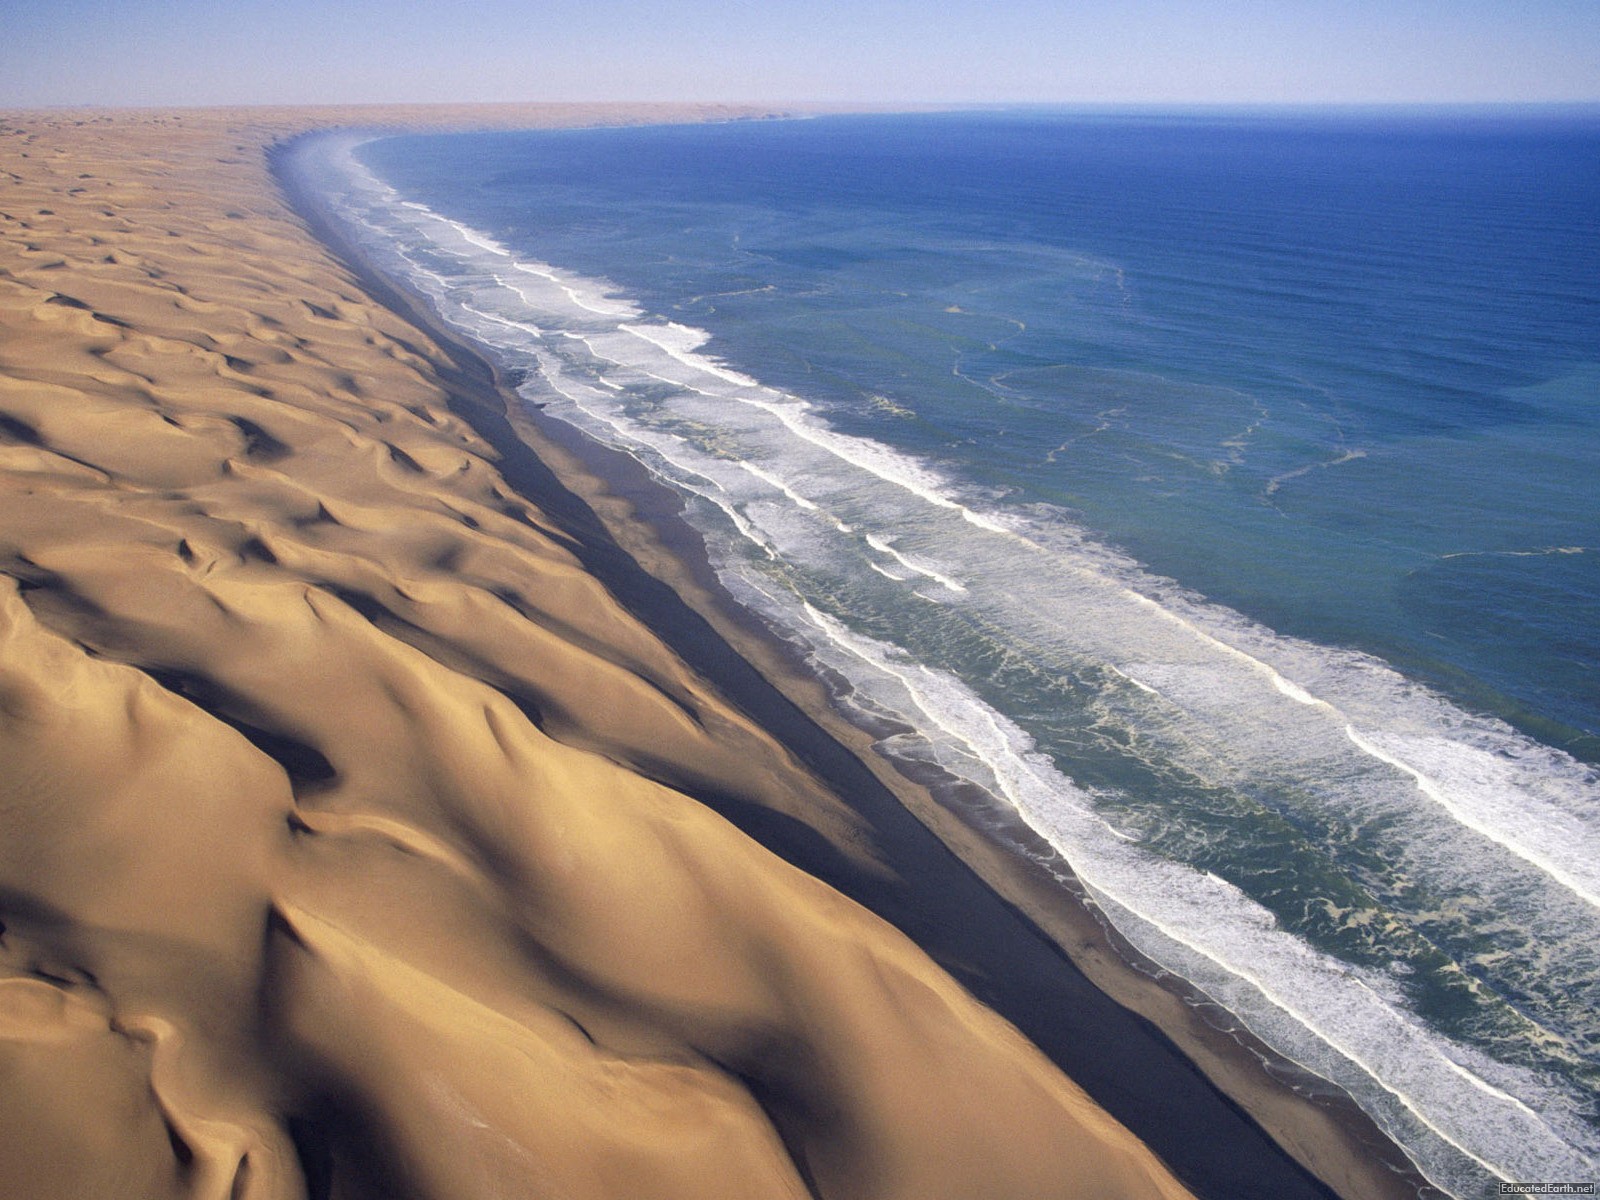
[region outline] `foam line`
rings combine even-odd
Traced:
[[[1233,884],[1146,850],[1044,756],[1024,729],[986,704],[955,674],[856,632],[806,598],[806,580],[932,580],[941,595],[910,591],[933,606],[961,594],[960,617],[917,616],[929,645],[980,626],[986,663],[997,652],[1039,674],[1112,673],[1132,686],[1109,685],[1089,713],[1132,735],[1138,764],[1274,803],[1370,839],[1370,851],[1465,906],[1478,905],[1528,929],[1528,946],[1490,941],[1488,951],[1525,959],[1538,993],[1527,997],[1530,1039],[1584,1039],[1594,1031],[1559,1001],[1564,979],[1578,986],[1597,937],[1600,847],[1594,772],[1491,721],[1462,713],[1373,658],[1290,640],[1148,574],[1053,513],[988,511],[968,503],[958,482],[911,454],[831,427],[806,399],[768,387],[707,352],[708,332],[650,315],[607,284],[520,259],[503,245],[407,203],[377,183],[347,209],[389,240],[388,258],[466,332],[489,338],[505,365],[536,368],[525,389],[558,416],[627,451],[718,518],[705,524],[708,552],[729,587],[851,685],[842,703],[918,728],[885,744],[884,753],[934,760],[1000,797],[1061,852],[1133,944],[1204,990],[1285,1055],[1349,1088],[1440,1179],[1536,1177],[1542,1165],[1569,1166],[1595,1138],[1560,1121],[1574,1105],[1558,1079],[1449,1038],[1408,1010],[1403,993],[1314,949]],[[1502,850],[1513,857],[1489,878],[1465,878],[1460,864]],[[898,548],[939,546],[938,567]],[[1439,919],[1395,910],[1399,922]]]
[[[1078,821],[1125,841],[1120,832],[1092,811],[1089,801],[1069,781],[1017,752],[1028,740],[958,683],[919,664],[915,669],[896,666],[888,650],[847,630],[841,623],[806,603],[805,615],[828,639],[877,672],[891,677],[904,688],[929,727],[939,730],[982,761],[1016,811],[1044,838],[1064,852],[1082,881],[1100,898],[1147,922],[1163,936],[1251,987],[1264,999],[1360,1069],[1440,1139],[1500,1179],[1515,1178],[1509,1169],[1491,1163],[1438,1122],[1419,1101],[1385,1078],[1385,1072],[1324,1021],[1290,999],[1281,979],[1275,984],[1249,963],[1281,959],[1266,943],[1289,939],[1276,929],[1272,917],[1231,884],[1214,875],[1150,859],[1131,864],[1119,880],[1107,867],[1116,860],[1092,852],[1058,823],[1042,821],[1035,791],[1048,791],[1057,799],[1050,811],[1070,811]],[[1417,1053],[1496,1104],[1509,1106],[1551,1142],[1562,1145],[1531,1107],[1466,1069],[1356,977],[1302,945],[1289,955],[1309,965],[1322,987],[1323,1008],[1349,1017],[1349,1004],[1367,998],[1370,1015],[1383,1021]],[[1126,880],[1147,877],[1155,888],[1186,899],[1181,909],[1190,913],[1233,911],[1234,927],[1253,932],[1243,949],[1252,945],[1263,953],[1252,956],[1229,954],[1178,925],[1162,922],[1125,890]],[[1327,988],[1341,988],[1340,980],[1360,985],[1360,995],[1329,996]],[[1308,994],[1309,979],[1296,973],[1297,994]],[[1193,897],[1196,888],[1214,895],[1210,902]],[[956,707],[937,698],[940,694],[958,699]],[[1362,1045],[1383,1043],[1363,1036]]]
[[[1364,752],[1392,766],[1413,778],[1419,791],[1447,811],[1452,818],[1544,872],[1590,905],[1600,909],[1600,891],[1546,855],[1526,846],[1514,835],[1493,827],[1463,805],[1455,802],[1437,782],[1409,763],[1376,745],[1350,725],[1345,725],[1345,731],[1350,740]]]
[[[921,564],[894,548],[889,540],[869,534],[864,536],[866,541],[874,550],[891,557],[908,570],[937,582],[950,591],[964,596],[968,590],[963,584],[931,568]]]
[[[738,464],[740,468],[776,489],[799,508],[809,511],[821,511],[817,504],[796,492],[793,488],[779,478],[747,461],[742,461]]]

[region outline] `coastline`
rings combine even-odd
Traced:
[[[548,483],[575,496],[622,552],[617,573],[598,561],[592,566],[620,596],[638,596],[638,612],[739,706],[782,739],[865,816],[890,863],[914,862],[915,897],[897,897],[821,848],[730,810],[722,813],[774,851],[892,921],[982,1000],[1015,1024],[1073,1079],[1158,1150],[1212,1139],[1218,1195],[1244,1195],[1270,1171],[1265,1159],[1242,1166],[1237,1131],[1196,1133],[1188,1124],[1196,1103],[1183,1086],[1192,1062],[1212,1089],[1266,1133],[1267,1144],[1336,1195],[1384,1197],[1443,1196],[1350,1098],[1318,1078],[1315,1099],[1292,1089],[1307,1073],[1257,1040],[1183,980],[1151,964],[1121,938],[1072,881],[1071,867],[1023,821],[986,796],[963,796],[957,782],[927,764],[915,776],[874,749],[873,736],[840,714],[825,685],[790,647],[726,593],[715,575],[697,531],[682,518],[680,501],[636,460],[526,406],[476,347],[432,313],[423,299],[395,288],[330,222],[310,184],[295,178],[292,145],[275,150],[274,173],[295,207],[376,296],[425,329],[488,388],[474,399],[464,385],[462,415],[510,459],[526,447],[550,474],[544,483],[532,472],[527,484],[544,504]],[[1008,985],[984,967],[989,962],[1015,962],[1029,936],[1048,945],[1034,972],[1052,960],[1074,977],[1053,1000],[1037,978]],[[952,874],[967,873],[1010,912],[998,922],[1026,932],[1018,943],[995,937],[996,916],[974,914],[950,888]],[[1124,1067],[1087,1048],[1141,1044],[1139,1086],[1130,1088]],[[696,617],[734,654],[695,659]],[[662,594],[640,580],[635,568],[669,588]],[[817,755],[830,742],[846,748],[846,756]],[[694,616],[666,615],[681,604]],[[934,866],[941,849],[955,860]]]
[[[1327,1193],[1296,1168],[1233,1106],[1245,1109],[1345,1196],[1417,1195],[1419,1188],[1380,1166],[1377,1132],[1352,1109],[1301,1103],[1267,1077],[1246,1049],[1200,1020],[1180,995],[1124,966],[1111,939],[1088,910],[1073,903],[1052,879],[1006,851],[962,814],[942,807],[929,794],[876,759],[864,736],[832,714],[820,685],[786,662],[782,648],[723,604],[684,527],[674,524],[671,500],[619,456],[613,459],[524,411],[498,386],[490,366],[420,311],[418,305],[371,276],[345,247],[333,245],[360,286],[330,305],[304,300],[306,320],[279,349],[292,376],[309,380],[320,337],[358,341],[414,372],[417,378],[377,380],[412,395],[411,404],[385,410],[381,421],[395,427],[412,417],[464,447],[478,438],[491,454],[470,453],[465,466],[445,468],[441,443],[418,431],[407,443],[388,442],[390,463],[377,465],[390,485],[397,469],[426,511],[458,510],[469,533],[438,533],[419,556],[372,568],[342,567],[345,590],[331,592],[401,649],[384,649],[384,655],[416,655],[509,697],[507,710],[520,709],[532,731],[554,733],[631,768],[650,787],[669,787],[713,811],[777,855],[853,899],[907,934],[972,992],[1032,1038],[1057,1065],[1095,1097],[1160,1153],[1166,1138],[1168,1162],[1183,1166],[1173,1148],[1207,1147],[1208,1162],[1190,1162],[1182,1173],[1192,1184],[1197,1170],[1210,1181],[1202,1195],[1323,1195]],[[283,696],[282,682],[243,703],[253,668],[228,667],[224,640],[211,651],[222,659],[174,649],[174,633],[153,627],[148,616],[117,621],[119,596],[94,590],[95,576],[113,556],[64,533],[42,555],[8,532],[14,575],[31,590],[23,605],[45,615],[45,624],[107,660],[137,667],[183,700],[211,713],[282,767],[297,805],[283,816],[281,789],[263,782],[260,794],[274,795],[270,813],[284,818],[295,837],[358,826],[431,861],[456,863],[462,852],[460,814],[441,823],[405,808],[406,819],[422,832],[398,826],[399,817],[346,808],[340,789],[340,736],[380,749],[391,742],[372,742],[362,720],[343,730],[332,712],[323,718],[336,737],[293,717],[289,699],[277,719],[261,710]],[[417,610],[420,599],[482,550],[475,535],[506,522],[502,535],[535,557],[562,561],[546,580],[553,587],[581,586],[598,581],[625,618],[578,638],[591,650],[606,629],[631,639],[658,637],[670,653],[664,657],[641,642],[599,645],[604,659],[640,664],[629,669],[649,687],[606,683],[625,692],[628,701],[609,717],[618,727],[640,722],[638,729],[604,728],[606,716],[588,698],[530,681],[529,668],[491,660],[502,645],[471,626],[490,612],[469,599],[452,633]],[[184,112],[150,121],[219,122],[198,152],[221,150],[225,178],[259,184],[267,178],[256,157],[309,128],[371,122],[375,126],[525,122],[538,118],[576,122],[662,118],[662,111],[589,107],[514,111],[414,110],[233,113],[219,117]],[[136,375],[146,383],[110,382],[93,373],[108,359],[104,341],[125,342],[141,329],[172,331],[160,305],[148,308],[149,318],[80,301],[66,284],[89,270],[64,257],[55,288],[72,303],[12,305],[29,320],[75,321],[89,363],[78,369],[106,384],[168,401],[153,350]],[[364,529],[380,531],[395,518],[311,486],[313,505],[289,523],[332,524],[347,531],[299,548],[276,526],[265,543],[266,555],[245,536],[233,542],[239,570],[266,577],[268,569],[309,580],[331,570],[325,558],[345,551],[344,539]],[[292,946],[322,962],[344,962],[362,979],[390,978],[375,966],[377,951],[365,943],[345,945],[307,911],[303,884],[296,905],[283,900],[281,883],[272,883],[267,942],[276,956],[293,958]],[[295,439],[273,433],[269,423],[241,412],[231,414],[229,488],[266,487],[294,467]],[[219,302],[180,291],[173,306],[190,313],[209,339],[212,360],[227,346],[226,363],[209,365],[229,386],[243,380],[264,412],[292,380],[270,380],[271,357],[255,362],[242,352],[237,334],[207,325]],[[27,460],[31,493],[46,494],[57,485],[34,461],[50,451],[61,461],[113,478],[117,473],[86,450],[63,458],[59,451],[72,437],[50,425],[48,415],[25,418],[8,410],[7,440],[12,459]],[[284,240],[281,201],[267,189],[242,188],[228,198],[244,208],[224,214],[223,221],[278,222],[277,241],[265,239],[264,251],[304,255],[306,248]],[[61,1004],[89,1003],[77,993],[94,994],[102,1006],[112,994],[116,955],[106,951],[111,968],[73,968],[88,978],[70,987],[49,980],[75,978],[59,966],[26,977],[30,997],[45,983],[69,996]],[[195,468],[195,480],[162,478],[163,467],[141,452],[127,472],[143,471],[155,481],[142,491],[139,503],[150,506],[157,486],[215,505],[209,468]],[[21,869],[13,864],[2,891],[14,941],[49,941],[39,929],[49,924],[17,902]],[[208,566],[196,529],[168,513],[183,532],[175,552],[192,575],[200,565],[225,577],[234,566],[227,554],[213,554]],[[357,410],[367,397],[360,375],[347,373],[350,401],[335,422],[366,453]],[[166,427],[206,429],[216,415],[198,410],[165,411],[156,406]],[[205,1122],[168,1116],[169,1127],[188,1126],[189,1157],[209,1148]],[[495,499],[471,510],[440,499],[455,494],[460,474],[477,480],[476,500]],[[339,454],[318,452],[305,457],[313,482],[340,472]],[[671,711],[650,700],[652,687],[686,711],[702,733],[681,734]],[[803,1142],[812,1134],[800,1116],[775,1120],[786,1147]],[[658,753],[647,743],[658,735],[692,738],[693,753]],[[1225,1101],[1166,1041],[1170,1037],[1233,1097]],[[119,268],[134,238],[103,243],[103,262]],[[675,110],[675,118],[770,115],[764,110],[741,114],[725,109]],[[544,629],[581,621],[570,605],[542,616]],[[46,237],[29,237],[23,263],[55,253]],[[529,616],[540,608],[538,596],[500,596]],[[1164,1036],[1101,995],[1101,988],[1163,1028]],[[326,263],[306,268],[321,296],[329,285]],[[311,386],[340,388],[338,360]],[[326,1031],[297,1027],[299,1041],[320,1047]],[[112,412],[108,393],[99,396],[103,418],[128,425],[130,418]],[[592,1040],[606,1018],[592,1014],[577,1026]],[[159,436],[141,426],[120,438],[127,446]],[[812,1173],[828,1170],[829,1151],[820,1138]],[[369,296],[388,306],[399,318],[393,321],[364,306]],[[333,1004],[327,987],[315,987],[315,1012]],[[258,1129],[259,1142],[287,1154],[281,1139]],[[312,1137],[295,1146],[302,1162],[315,1157]],[[511,487],[511,495],[483,483],[485,470]],[[769,1091],[763,1108],[781,1114],[786,1105]],[[430,1178],[447,1179],[451,1166],[429,1163]],[[294,970],[279,970],[271,986],[294,988],[278,978],[298,979]],[[368,1058],[401,1052],[374,1044],[363,1052]],[[108,221],[129,220],[114,204],[102,211]],[[985,1046],[994,1037],[978,1018],[961,1017],[976,1022]],[[227,593],[236,615],[246,607],[240,594]],[[402,1137],[406,1122],[388,1125],[388,1137]],[[164,1045],[161,1029],[153,1025],[148,1044]],[[715,732],[719,753],[704,740],[708,727]],[[204,622],[198,618],[181,633],[193,636]],[[493,848],[468,839],[468,845],[485,855]],[[732,1072],[740,1079],[757,1069],[749,1064]],[[1070,964],[1074,961],[1099,987],[1092,987]],[[357,587],[350,581],[366,579],[375,570],[377,581]],[[291,197],[304,218],[306,197]],[[263,832],[261,856],[275,845]],[[480,979],[467,990],[494,991]],[[60,127],[79,117],[51,116]],[[401,708],[429,703],[414,695]],[[1073,1014],[1070,1027],[1060,1021],[1063,1010]],[[39,219],[54,218],[57,212],[40,209]],[[426,923],[420,909],[407,920]],[[159,205],[162,182],[151,185]],[[412,340],[412,329],[420,329],[425,341]],[[78,438],[104,438],[104,429]],[[644,1038],[635,1030],[619,1040]],[[315,803],[334,794],[340,802]],[[381,1007],[383,988],[373,983]],[[80,233],[68,224],[66,239]],[[450,677],[450,689],[466,687]],[[476,867],[462,877],[479,878]]]

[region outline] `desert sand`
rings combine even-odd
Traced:
[[[4,950],[0,991],[0,1162],[7,1194],[38,1196],[774,1196],[1182,1195],[1165,1170],[1010,1028],[969,998],[900,934],[751,841],[692,797],[707,790],[735,793],[852,845],[851,813],[768,738],[715,697],[578,565],[563,534],[503,482],[490,449],[449,412],[429,340],[363,295],[273,196],[261,151],[287,129],[270,115],[172,113],[7,121],[0,384],[4,578],[0,582]]]
[[[505,452],[459,414],[460,372],[437,337],[380,303],[280,195],[266,152],[321,126],[662,120],[664,113],[570,108],[488,112],[263,110],[8,113],[0,126],[0,1195],[51,1198],[885,1198],[1184,1197],[1165,1165],[1009,1023],[976,999],[895,926],[752,838],[726,815],[826,849],[842,875],[895,888],[898,866],[858,804],[686,660],[592,569],[590,536],[516,485]]]

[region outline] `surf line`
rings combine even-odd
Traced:
[[[1386,752],[1361,735],[1352,725],[1346,724],[1345,735],[1363,751],[1412,777],[1420,791],[1442,807],[1457,821],[1497,844],[1545,873],[1592,906],[1600,908],[1600,896],[1557,864],[1522,845],[1518,839],[1503,835],[1489,827],[1451,800],[1433,779],[1400,758]]]
[[[827,429],[808,417],[810,406],[804,399],[775,392],[698,351],[710,337],[703,331],[671,323],[659,328],[637,322],[641,312],[631,305],[603,308],[584,301],[571,279],[547,264],[523,262],[496,240],[413,201],[405,204],[423,218],[452,229],[465,243],[498,259],[509,260],[516,270],[553,282],[576,308],[618,321],[615,328],[655,347],[686,367],[741,390],[748,389],[775,397],[727,395],[644,370],[648,377],[707,396],[736,401],[768,412],[794,435],[858,469],[905,490],[927,503],[953,511],[971,524],[1048,554],[1043,546],[991,516],[977,512],[941,493],[936,481],[923,478],[925,470],[890,450],[887,463],[877,444]],[[1410,777],[1425,797],[1442,808],[1453,820],[1515,855],[1591,906],[1600,909],[1600,891],[1521,839],[1497,829],[1458,802],[1424,772],[1362,735],[1344,712],[1285,677],[1272,666],[1200,628],[1152,598],[1125,586],[1123,594],[1217,651],[1240,660],[1267,677],[1275,690],[1296,703],[1321,709],[1338,720],[1348,741],[1360,752]],[[965,592],[964,585],[911,561],[885,543],[872,547],[891,556],[903,567],[930,578],[952,591]],[[738,531],[770,557],[777,557],[771,544],[748,527],[741,513],[728,512]],[[770,478],[765,480],[805,506],[793,490]],[[720,500],[712,501],[725,511],[731,506]],[[523,324],[501,319],[509,327]]]
[[[1071,867],[1103,909],[1121,909],[1231,977],[1248,985],[1263,1001],[1285,1014],[1294,1024],[1347,1061],[1402,1106],[1433,1135],[1498,1179],[1510,1179],[1505,1171],[1464,1144],[1421,1107],[1419,1101],[1397,1088],[1347,1040],[1326,1029],[1325,1023],[1295,1005],[1282,989],[1217,947],[1195,942],[1192,933],[1171,928],[1127,902],[1080,854],[1068,853],[1028,804],[1010,770],[1002,768],[990,756],[996,753],[1014,759],[1018,757],[988,706],[980,704],[980,711],[1000,745],[987,748],[972,743],[971,732],[952,720],[906,670],[899,669],[835,620],[801,599],[807,619],[833,643],[874,670],[896,681],[929,723],[966,748],[966,755],[988,767],[1004,799],[1040,836],[1063,851]],[[1364,1009],[1370,1014],[1398,1026],[1408,1035],[1403,1039],[1484,1096],[1519,1113],[1536,1128],[1549,1135],[1549,1128],[1535,1110],[1459,1063],[1357,977],[1345,976],[1369,997]],[[1065,792],[1039,773],[1039,769],[1022,758],[1020,768],[1047,792],[1063,798],[1075,790],[1068,781]],[[1068,804],[1080,819],[1087,819],[1126,843],[1129,839],[1091,808]],[[1213,885],[1240,896],[1239,888],[1206,871]],[[1320,1079],[1328,1077],[1278,1047],[1278,1051]],[[1248,1027],[1255,1025],[1235,1007],[1223,1006]],[[925,678],[939,674],[923,664],[914,664]],[[1162,967],[1194,982],[1186,972],[1161,962]],[[1160,962],[1146,947],[1140,951]]]
[[[1580,879],[1545,855],[1514,837],[1494,828],[1453,800],[1439,784],[1419,769],[1379,747],[1359,732],[1346,714],[1330,702],[1312,694],[1279,673],[1274,667],[1199,628],[1154,600],[1128,587],[1124,593],[1182,628],[1198,640],[1244,662],[1267,677],[1277,691],[1299,704],[1323,709],[1340,721],[1346,738],[1361,752],[1411,777],[1422,794],[1445,810],[1455,821],[1530,864],[1590,905],[1600,909],[1600,896]]]

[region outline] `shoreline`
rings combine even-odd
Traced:
[[[432,1198],[507,1194],[536,1178],[572,1197],[1096,1197],[1187,1196],[1161,1157],[1206,1198],[1437,1195],[1385,1163],[1384,1141],[1353,1106],[1302,1101],[1170,986],[1130,967],[1097,916],[991,826],[996,813],[903,776],[829,706],[824,685],[721,593],[671,497],[636,463],[524,410],[485,358],[338,244],[276,168],[284,147],[317,130],[516,127],[772,116],[777,110],[722,106],[513,105],[0,113],[0,162],[12,181],[0,220],[0,814],[0,1070],[0,1182],[32,1195]]]
[[[364,260],[327,217],[312,186],[294,177],[295,142],[272,147],[272,171],[294,209],[376,297],[435,337],[464,376],[461,414],[511,462],[528,452],[539,465],[524,476],[532,498],[549,512],[564,507],[547,486],[576,499],[589,537],[597,524],[623,559],[590,564],[619,598],[763,727],[774,733],[864,814],[894,863],[914,859],[924,895],[919,901],[888,896],[872,879],[854,878],[836,858],[736,810],[718,810],[763,844],[900,927],[978,997],[1017,1026],[1074,1080],[1168,1161],[1163,1145],[1194,1144],[1200,1137],[1184,1127],[1196,1101],[1170,1105],[1156,1095],[1196,1067],[1222,1106],[1235,1112],[1312,1184],[1311,1194],[1382,1198],[1442,1196],[1359,1106],[1339,1089],[1272,1051],[1185,981],[1141,959],[1074,884],[1068,864],[1020,819],[987,796],[963,797],[935,767],[914,771],[879,754],[869,733],[837,712],[827,687],[780,638],[724,591],[677,498],[637,460],[523,404],[482,350],[435,316],[422,298],[398,288]],[[1008,985],[985,971],[976,955],[993,947],[994,916],[974,919],[940,890],[953,868],[998,900],[1017,927],[1049,948],[1039,962],[1053,960],[1074,979],[1062,990],[1087,1009],[1096,997],[1108,1010],[1076,1013],[1065,1028],[1037,980]],[[1205,1181],[1180,1173],[1200,1194],[1244,1195],[1268,1168],[1239,1167],[1237,1143],[1211,1156],[1227,1178]],[[1130,1042],[1147,1040],[1138,1071],[1127,1072],[1091,1050],[1112,1026],[1121,1026],[1111,1040],[1125,1053]],[[733,656],[696,657],[694,619],[702,620]],[[933,869],[917,838],[926,837],[955,861]],[[1129,1090],[1124,1075],[1155,1072],[1168,1081]],[[914,911],[921,905],[944,907],[949,919],[930,919]],[[951,932],[966,920],[989,931],[964,938]],[[666,585],[667,594],[639,588],[639,574]],[[831,741],[846,749],[845,761],[815,749]],[[1293,1089],[1297,1075],[1321,1093],[1311,1098]],[[1203,1015],[1208,1007],[1236,1027],[1227,1031]],[[913,819],[920,833],[892,819],[896,809]],[[666,620],[662,603],[694,614]]]

